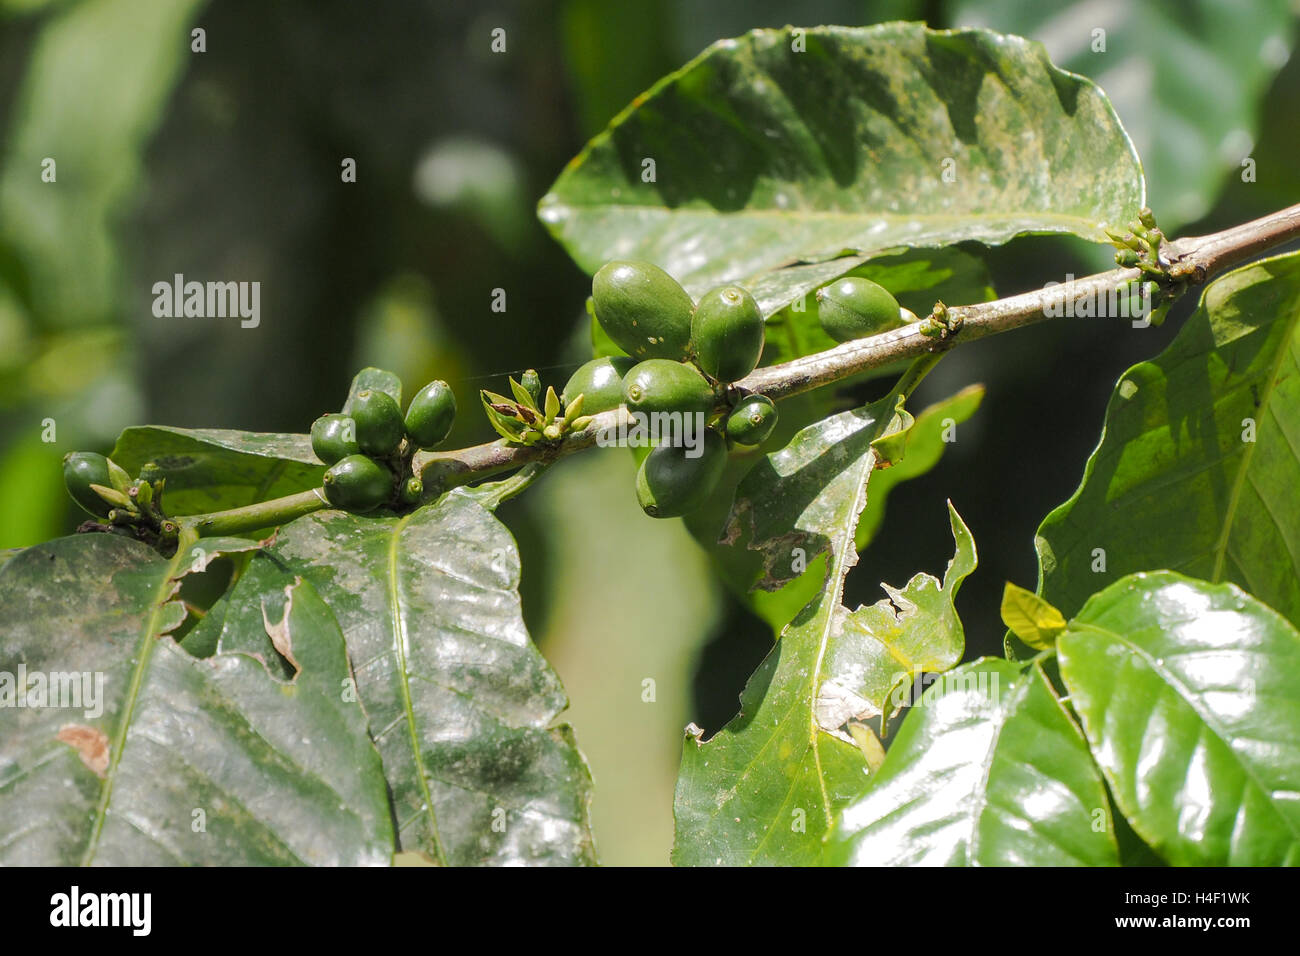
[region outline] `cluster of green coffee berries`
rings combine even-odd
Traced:
[[[425,492],[420,478],[411,472],[411,457],[417,449],[430,449],[443,442],[451,431],[456,413],[455,397],[447,382],[435,381],[424,386],[411,400],[404,415],[395,397],[380,388],[364,388],[353,394],[343,412],[323,415],[311,426],[311,445],[316,456],[329,467],[322,479],[326,498],[334,507],[354,513],[366,513],[384,505],[400,507],[417,504]]]
[[[146,463],[137,478],[132,479],[122,467],[105,456],[91,452],[71,452],[63,458],[63,476],[68,493],[81,508],[96,518],[107,520],[108,525],[125,533],[129,531],[147,536],[174,537],[180,528],[163,513],[162,501],[166,478],[156,463]]]
[[[597,359],[579,368],[565,386],[563,396],[584,395],[584,410],[593,414],[623,405],[635,414],[678,413],[710,422],[698,446],[660,444],[644,459],[637,478],[637,497],[645,512],[656,517],[675,517],[700,508],[715,488],[725,465],[728,444],[757,445],[769,437],[778,416],[773,401],[759,394],[733,394],[726,386],[747,376],[758,364],[764,345],[764,319],[750,292],[733,284],[711,289],[696,302],[671,276],[650,262],[614,260],[598,271],[593,280],[593,312],[606,333],[629,357]],[[715,410],[724,399],[732,406],[715,418]]]
[[[734,284],[713,288],[696,302],[672,276],[650,262],[629,260],[609,262],[593,276],[592,311],[608,337],[629,356],[597,359],[580,367],[564,388],[562,402],[581,395],[585,413],[595,414],[624,405],[632,413],[679,413],[703,416],[710,424],[700,449],[665,444],[654,449],[643,462],[637,478],[638,501],[647,513],[657,517],[678,516],[697,509],[706,501],[722,475],[729,446],[758,446],[770,435],[777,422],[777,408],[767,396],[727,387],[755,370],[764,349],[765,323],[757,303],[748,291]],[[848,276],[817,291],[818,320],[829,336],[841,342],[884,332],[917,320],[887,290],[867,278]]]

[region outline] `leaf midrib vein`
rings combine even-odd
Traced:
[[[820,731],[817,725],[815,702],[830,638],[834,628],[835,610],[842,604],[844,581],[849,567],[847,555],[850,547],[856,560],[856,541],[855,536],[857,520],[866,504],[866,489],[876,461],[876,451],[870,447],[865,455],[859,473],[853,500],[854,519],[842,524],[832,572],[832,593],[828,595],[828,606],[822,625],[817,656],[813,668],[808,705],[810,745],[814,755],[817,779],[828,831],[834,822],[824,778],[820,750]]]
[[[122,711],[110,748],[110,763],[101,786],[100,799],[91,822],[91,830],[81,861],[82,866],[88,866],[95,856],[111,800],[126,741],[138,701],[155,647],[164,607],[168,604],[174,575],[187,555],[185,551],[179,549],[164,566],[162,577],[153,595],[152,609],[146,621],[137,650],[137,659],[122,707]]]
[[[387,559],[388,567],[387,591],[394,651],[397,660],[403,711],[406,719],[417,781],[429,822],[434,853],[439,864],[447,866],[447,857],[442,842],[423,757],[419,744],[419,736],[409,684],[405,642],[406,634],[397,582],[397,548],[402,532],[410,519],[409,515],[398,520],[390,533]]]
[[[559,208],[585,213],[607,214],[612,211],[659,214],[663,216],[720,219],[731,217],[742,218],[837,219],[895,223],[914,221],[942,223],[972,220],[1011,221],[1031,217],[1041,223],[1083,229],[1086,236],[1099,230],[1094,219],[1057,212],[1041,212],[1030,209],[1000,215],[992,211],[957,214],[875,212],[868,214],[859,211],[824,209],[804,210],[794,207],[788,209],[748,207],[740,211],[726,211],[704,207],[670,207],[659,205],[623,203],[593,203],[559,202],[543,208]]]

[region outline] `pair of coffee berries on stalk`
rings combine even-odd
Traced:
[[[751,293],[738,285],[724,285],[710,290],[696,302],[667,272],[648,262],[634,260],[608,262],[593,278],[592,306],[595,317],[611,340],[629,355],[592,360],[577,370],[564,389],[564,398],[584,395],[583,411],[593,414],[625,404],[630,413],[679,413],[709,422],[701,443],[659,444],[643,461],[636,480],[637,498],[645,513],[655,517],[676,517],[695,511],[705,503],[721,479],[730,445],[757,446],[767,439],[777,423],[777,408],[767,396],[728,387],[756,369],[764,347],[765,321]],[[898,304],[883,287],[864,279],[846,278],[818,292],[819,316],[825,330],[840,342],[903,325]]]
[[[385,505],[397,507],[416,505],[425,491],[420,478],[411,472],[411,458],[416,450],[434,448],[448,437],[456,416],[456,402],[449,384],[434,380],[413,396],[404,416],[396,398],[380,388],[364,388],[353,394],[343,412],[323,415],[311,426],[311,446],[318,459],[330,466],[323,478],[324,495],[332,506],[353,513],[364,513]]]

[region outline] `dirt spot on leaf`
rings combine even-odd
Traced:
[[[75,748],[86,767],[102,779],[109,764],[109,740],[106,734],[96,728],[81,724],[67,724],[60,728],[56,739]]]

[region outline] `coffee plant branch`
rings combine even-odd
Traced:
[[[931,315],[900,329],[845,343],[825,351],[754,371],[728,389],[762,393],[777,401],[894,363],[946,351],[959,341],[977,339],[1067,314],[1066,305],[1101,297],[1144,277],[1139,268],[1118,268],[1069,282],[984,303],[950,307],[937,303]],[[423,481],[427,501],[447,490],[533,463],[547,464],[596,445],[599,434],[631,419],[624,407],[594,415],[586,426],[554,442],[523,446],[500,440],[460,449],[418,453],[412,465]],[[1300,205],[1296,205],[1216,233],[1168,242],[1161,250],[1175,295],[1275,246],[1300,238]],[[321,495],[310,491],[241,508],[176,519],[199,535],[232,534],[266,528],[327,506]]]

